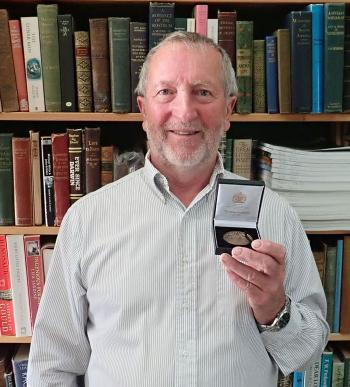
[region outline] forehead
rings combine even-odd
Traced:
[[[223,81],[223,69],[221,55],[214,47],[202,45],[193,47],[190,47],[183,43],[169,43],[159,48],[150,60],[148,72],[148,81],[151,83],[162,81],[184,80],[190,82],[206,82],[215,83]]]

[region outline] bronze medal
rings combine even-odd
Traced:
[[[228,243],[232,245],[239,246],[244,246],[250,244],[253,240],[252,236],[250,234],[240,231],[228,231],[223,235],[223,239]]]

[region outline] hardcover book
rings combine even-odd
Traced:
[[[217,14],[218,20],[218,43],[228,54],[231,60],[233,68],[236,69],[236,29],[237,11],[221,11],[219,10]]]
[[[12,144],[12,133],[0,133],[0,179],[1,183],[0,188],[0,225],[3,226],[10,225],[14,225],[15,220],[14,217],[14,201],[13,178]]]
[[[29,131],[30,137],[31,159],[31,174],[32,182],[33,204],[33,209],[32,207],[33,215],[33,225],[42,225],[43,218],[42,214],[41,185],[41,177],[40,154],[40,141],[39,132],[35,132],[32,130]]]
[[[208,38],[212,39],[217,45],[218,43],[218,19],[208,18],[207,25],[207,34]]]
[[[195,19],[195,32],[204,36],[208,36],[208,5],[206,4],[196,4],[194,7],[193,11],[193,15]]]
[[[41,162],[42,168],[43,190],[44,209],[45,219],[45,226],[54,226],[55,214],[54,186],[53,164],[52,151],[52,141],[51,136],[41,136]]]
[[[2,103],[2,110],[5,112],[18,111],[19,109],[17,93],[15,72],[12,51],[9,27],[8,13],[6,9],[0,9],[0,55],[1,59],[0,64],[0,92]]]
[[[101,187],[101,141],[100,137],[101,131],[99,127],[94,128],[85,128],[85,161],[86,193],[91,192]]]
[[[350,334],[350,308],[347,307],[350,303],[350,280],[349,282],[350,274],[350,236],[344,236],[343,253],[343,261],[342,284],[341,310],[340,333],[346,334]],[[350,380],[350,373],[349,378]]]
[[[102,146],[101,149],[101,186],[103,186],[112,182],[113,182],[113,146]]]
[[[148,45],[150,50],[155,46],[168,34],[174,31],[175,17],[174,15],[175,5],[174,3],[162,3],[150,2],[149,7],[149,43]]]
[[[278,113],[278,89],[277,66],[277,38],[274,36],[265,36],[266,54],[266,62],[265,66],[266,70],[266,86],[267,108],[267,113]]]
[[[13,368],[15,379],[15,386],[18,387],[26,387],[27,385],[27,373],[29,354],[29,345],[27,344],[21,344],[18,349],[15,355],[13,356],[12,361]]]
[[[58,9],[58,4],[37,4],[37,13],[39,26],[40,44],[42,62],[43,80],[44,84],[45,104],[46,111],[51,112],[61,111],[61,96],[60,73],[59,51],[58,38],[58,27],[57,23]]]
[[[82,180],[83,179],[82,170],[82,162],[83,164],[82,155],[82,129],[67,129],[69,146],[68,150],[69,156],[69,165],[70,187],[70,203],[72,204],[79,199],[84,195]]]
[[[343,112],[350,112],[350,16],[345,15],[345,25],[344,48],[344,64],[343,85]]]
[[[266,78],[265,71],[265,40],[253,40],[253,55],[254,59],[253,70],[253,109],[255,113],[265,113],[266,110],[265,95]]]

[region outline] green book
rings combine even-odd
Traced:
[[[177,31],[187,31],[187,18],[182,18],[176,17],[175,20],[175,25],[174,30]]]
[[[37,13],[39,26],[40,44],[41,49],[42,69],[44,86],[45,106],[46,111],[51,112],[61,111],[61,93],[60,78],[59,55],[58,28],[57,22],[58,8],[57,4],[51,4],[47,5],[41,4],[37,4]]]
[[[232,166],[233,148],[233,139],[231,138],[226,138],[226,146],[225,153],[224,168],[227,170],[232,172]]]
[[[324,42],[324,112],[327,113],[342,112],[343,88],[344,54],[345,9],[345,3],[326,3],[324,6],[325,29]]]
[[[236,62],[237,67],[236,71],[238,87],[238,94],[236,111],[239,113],[252,113],[252,81],[253,59],[253,21],[237,21],[236,26]]]
[[[0,133],[0,201],[0,225],[2,226],[15,224],[14,213],[14,203],[13,196],[14,198],[13,183],[13,175],[12,152],[12,138],[13,134],[9,133]]]
[[[126,113],[131,111],[131,91],[130,68],[130,34],[129,30],[130,22],[130,18],[118,17],[108,17],[109,38],[110,60],[111,90],[112,111],[118,113]]]
[[[336,245],[326,243],[326,267],[324,285],[324,289],[327,302],[327,314],[326,319],[328,323],[331,328],[333,327],[333,321],[334,317],[333,313],[334,309],[335,282],[336,278]]]
[[[253,55],[254,59],[253,70],[253,109],[255,113],[266,113],[266,106],[265,102],[266,98],[265,93],[265,40],[253,40]]]

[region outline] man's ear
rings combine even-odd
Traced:
[[[140,96],[137,96],[137,102],[139,109],[143,116],[145,115],[145,108],[144,97]]]
[[[237,100],[237,97],[235,96],[231,96],[233,97],[229,97],[229,98],[226,105],[225,124],[224,127],[225,131],[228,131],[230,127],[230,118],[233,112],[233,110]]]

